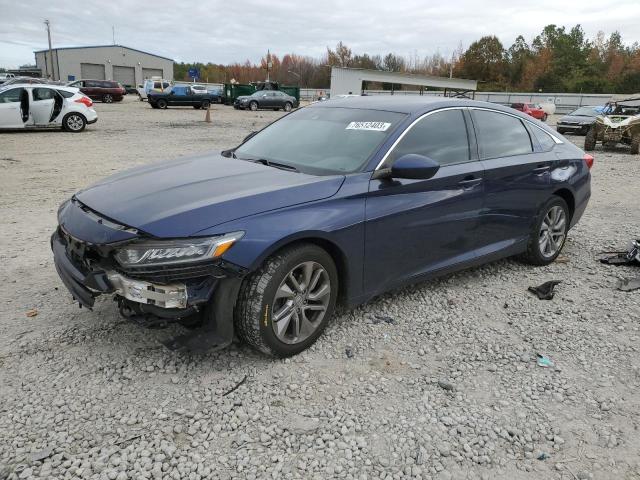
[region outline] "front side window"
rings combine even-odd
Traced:
[[[15,89],[10,89],[0,93],[0,103],[16,103],[20,102],[22,91],[25,89],[21,88],[13,88]]]
[[[419,154],[430,158],[442,165],[454,164],[469,161],[470,157],[470,151],[463,111],[459,109],[437,112],[427,116],[417,122],[406,134],[393,150],[385,162],[385,166],[391,166],[396,159],[407,154]]]
[[[498,112],[482,110],[473,110],[473,117],[477,136],[480,155],[482,159],[487,159],[532,153],[533,150],[531,139],[526,129],[521,120],[515,117]]]
[[[40,101],[54,99],[55,95],[55,91],[53,89],[43,88],[34,88],[32,92],[34,102],[35,101]]]
[[[402,113],[365,109],[329,107],[311,107],[298,110],[278,120],[248,140],[234,151],[238,159],[255,160],[264,160],[281,163],[295,168],[305,173],[322,175],[348,173],[359,171],[406,116]]]

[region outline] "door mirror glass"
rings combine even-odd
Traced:
[[[440,167],[440,165],[434,160],[425,156],[417,154],[406,154],[397,159],[391,167],[391,177],[395,178],[414,179],[427,179],[431,178],[436,174]]]

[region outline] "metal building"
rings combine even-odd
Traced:
[[[383,71],[352,68],[336,67],[332,67],[330,92],[333,99],[337,95],[351,94],[358,95],[362,92],[363,81],[410,85],[424,87],[432,87],[451,91],[455,93],[474,92],[477,90],[477,80],[471,80],[431,76],[417,75],[402,73]]]
[[[35,52],[36,65],[42,72],[43,77],[49,77],[55,80],[69,81],[85,79],[115,80],[124,85],[136,85],[142,83],[144,79],[156,76],[169,80],[173,80],[173,60],[171,59],[121,45],[106,45],[102,46],[70,47],[53,49],[50,55],[49,50],[41,50]]]

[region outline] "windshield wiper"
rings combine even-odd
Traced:
[[[245,159],[255,163],[259,163],[268,166],[285,170],[299,173],[299,171],[296,167],[286,164],[276,162],[261,158],[256,159]]]

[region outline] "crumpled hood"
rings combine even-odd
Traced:
[[[92,210],[114,221],[140,230],[157,237],[185,237],[197,234],[203,230],[233,220],[267,211],[331,197],[338,191],[344,180],[344,175],[316,176],[282,170],[276,168],[241,160],[223,157],[216,152],[137,168],[107,178],[77,193],[75,197]]]

